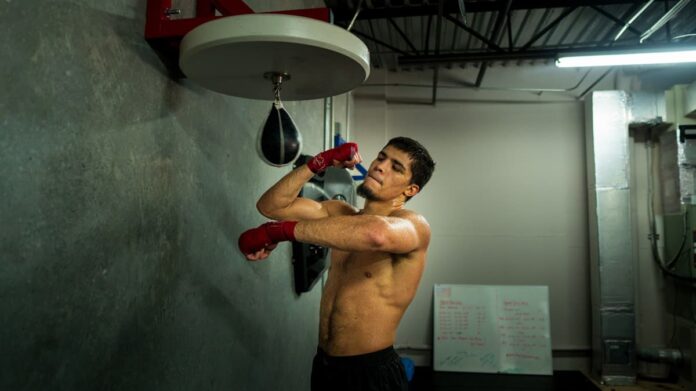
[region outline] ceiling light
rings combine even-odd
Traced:
[[[675,50],[677,49],[663,50],[622,52],[593,53],[568,55],[560,56],[556,61],[556,67],[580,67],[603,66],[637,65],[666,64],[696,62],[696,48]]]

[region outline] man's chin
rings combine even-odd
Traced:
[[[365,186],[364,182],[358,186],[356,190],[357,195],[371,201],[376,201],[377,199],[376,195],[369,189]]]

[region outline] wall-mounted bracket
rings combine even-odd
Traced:
[[[145,38],[161,59],[173,77],[180,78],[185,77],[178,65],[180,42],[185,35],[199,25],[223,17],[256,13],[242,0],[196,0],[196,14],[194,18],[175,19],[171,17],[178,14],[178,10],[172,9],[172,0],[148,0],[145,31]],[[274,11],[268,13],[301,16],[326,22],[330,22],[330,10],[326,8],[303,9],[282,11]]]

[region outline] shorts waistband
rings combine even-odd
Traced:
[[[398,359],[398,355],[392,345],[386,348],[378,351],[359,355],[347,356],[330,356],[320,347],[317,348],[317,356],[328,365],[335,366],[348,366],[359,365],[364,366],[379,365],[397,357]]]

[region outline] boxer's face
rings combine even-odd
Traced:
[[[367,199],[376,200],[380,200],[393,199],[404,193],[409,196],[413,196],[418,190],[418,186],[410,183],[412,175],[410,168],[411,164],[411,159],[407,153],[392,146],[387,146],[380,152],[375,160],[371,164],[364,181],[358,189],[358,193]]]

